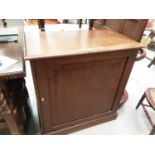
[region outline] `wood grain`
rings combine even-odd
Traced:
[[[26,60],[31,59],[46,58],[51,57],[57,57],[73,55],[85,54],[89,53],[90,54],[96,52],[94,53],[101,52],[109,52],[118,50],[129,49],[139,49],[143,47],[143,45],[141,45],[135,41],[125,36],[111,30],[96,30],[90,31],[86,30],[72,31],[49,31],[45,32],[33,31],[26,29],[25,31],[26,43],[27,51],[25,54],[25,58]]]
[[[10,79],[24,77],[26,73],[25,72],[25,68],[24,57],[23,57],[25,48],[24,45],[24,41],[23,28],[19,28],[18,42],[2,43],[0,43],[0,57],[4,56],[10,58],[17,60],[18,61],[14,63],[9,66],[5,69],[1,71],[0,72],[0,79]]]
[[[125,36],[111,30],[105,29],[103,30],[96,30],[90,31],[86,30],[68,31],[52,31],[42,32],[29,30],[25,31],[27,51],[25,58],[30,60],[37,97],[41,129],[41,134],[63,134],[68,133],[88,127],[96,124],[115,119],[117,115],[117,109],[127,82],[136,57],[137,51],[143,46],[137,42]]]

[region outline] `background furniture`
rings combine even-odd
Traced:
[[[9,107],[1,88],[0,89],[0,129],[2,129],[8,127],[12,135],[13,134],[20,134],[20,129],[19,129],[15,120],[16,110],[13,110]]]
[[[149,35],[149,36],[151,39],[150,43],[147,45],[147,48],[152,50],[155,51],[155,30],[152,30],[150,34]],[[153,66],[151,65],[155,63],[155,57],[154,57],[149,64],[148,67],[149,67]]]
[[[94,27],[98,29],[101,29],[105,27],[110,28],[114,30],[131,38],[139,42],[140,42],[145,28],[148,20],[146,19],[101,19],[99,20],[95,20],[94,23]]]
[[[7,27],[7,24],[6,19],[2,19],[3,27]]]
[[[140,105],[141,105],[145,113],[150,124],[152,128],[151,132],[150,133],[151,135],[155,134],[155,125],[152,120],[146,108],[146,107],[150,107],[151,108],[155,111],[155,88],[148,88],[144,93],[141,98],[136,107],[136,109],[138,109]],[[144,99],[146,99],[148,103],[147,105],[143,103]]]
[[[141,41],[144,31],[148,21],[147,19],[97,19],[99,20],[94,20],[93,26],[97,29],[104,29],[105,27],[109,29],[115,30],[115,31],[125,35],[139,42]],[[136,61],[138,61],[144,59],[146,55],[146,52],[144,48],[140,48],[142,49],[139,49],[137,56],[135,60]],[[124,92],[121,100],[119,106],[120,107],[125,103],[128,98],[128,92],[125,90]]]
[[[26,44],[27,50],[25,54],[25,60],[30,60],[33,76],[33,80],[35,84],[35,88],[37,95],[41,132],[43,134],[63,134],[68,133],[110,120],[115,119],[117,115],[117,109],[123,92],[133,65],[138,49],[143,48],[140,44],[133,40],[109,29],[89,31],[88,30],[76,31],[56,31],[52,30],[47,32],[32,31],[28,29],[25,29]]]
[[[19,79],[11,80],[0,81],[0,122],[0,126],[4,128],[7,127],[8,127],[12,135],[13,134],[21,134],[25,132],[27,128],[28,122],[30,118],[30,110],[28,105],[29,99],[29,98],[27,90],[25,86],[25,82],[23,78]]]
[[[26,74],[25,71],[25,63],[23,59],[23,53],[25,46],[24,48],[23,26],[19,24],[19,27],[17,23],[16,22],[19,32],[18,37],[18,41],[16,42],[0,43],[0,60],[1,64],[0,68],[0,99],[0,113],[1,119],[0,124],[2,124],[3,128],[5,124],[10,130],[11,134],[19,134],[23,133],[23,130],[27,127],[31,112],[30,113],[29,102],[29,98],[27,90],[25,85],[25,81],[24,78]],[[14,21],[9,20],[8,24],[8,27],[14,27],[15,25]],[[1,67],[5,66],[6,62],[8,64],[2,70]],[[12,25],[10,24],[9,23],[13,23]]]
[[[92,30],[94,22],[94,19],[88,19],[89,29],[90,30]],[[84,20],[80,19],[78,20],[79,22],[79,28],[83,27],[82,26],[82,21]],[[86,19],[86,21],[87,21],[87,20]]]
[[[37,20],[38,22],[38,26],[41,31],[45,31],[45,20],[43,19],[39,19]]]
[[[41,31],[45,31],[45,19],[40,19],[36,20],[38,21],[38,26]],[[94,19],[88,19],[89,24],[88,22],[89,26],[89,30],[92,30],[94,21]],[[77,19],[77,24],[79,24],[79,28],[83,27],[82,26],[82,21],[84,20],[80,19]],[[69,22],[69,20],[68,19],[64,19],[63,22],[63,23],[68,24]],[[86,19],[85,24],[87,21]]]
[[[149,64],[148,67],[151,67],[155,62],[155,57],[154,57]]]
[[[148,21],[147,19],[101,19],[97,20],[94,20],[94,24],[93,24],[95,28],[100,29],[109,28],[116,31],[129,37],[139,42],[141,41],[144,31]],[[140,49],[136,59],[138,61],[142,59],[146,56],[146,53],[144,49]]]

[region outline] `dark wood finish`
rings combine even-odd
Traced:
[[[128,99],[128,94],[127,90],[125,90],[121,98],[120,103],[118,106],[119,109]]]
[[[100,31],[61,31],[44,33],[25,31],[27,51],[25,57],[26,60],[30,60],[37,96],[41,128],[41,132],[44,134],[66,134],[83,128],[114,119],[116,118],[118,105],[122,95],[134,62],[137,52],[142,46],[138,43],[120,34],[110,30],[104,30]],[[33,40],[31,36],[31,35],[33,35]]]
[[[94,27],[98,29],[104,29],[106,27],[116,31],[125,35],[139,42],[140,42],[141,39],[145,28],[148,20],[146,19],[104,19],[100,20],[95,20]]]
[[[155,111],[155,88],[149,88],[147,89],[146,90],[144,94],[143,94],[136,107],[136,109],[138,109],[140,105],[141,105],[144,111],[144,113],[145,113],[148,120],[152,128],[151,133],[150,131],[150,135],[151,135],[155,134],[155,125],[152,120],[150,116],[148,111],[147,111],[146,107],[150,107],[151,108]],[[143,102],[145,98],[146,98],[146,99],[148,103],[148,105],[145,105]]]
[[[13,134],[20,134],[20,131],[17,125],[17,123],[14,116],[14,112],[12,111],[8,105],[7,100],[5,98],[4,92],[3,94],[1,87],[0,89],[0,116],[1,120],[0,124],[1,128],[5,128],[8,127],[12,135]],[[5,121],[4,123],[2,120],[2,119]]]
[[[45,31],[45,19],[38,19],[37,22],[38,22],[38,26],[41,31]],[[89,30],[92,30],[94,23],[94,19],[89,19]],[[77,24],[79,24],[79,28],[83,27],[82,26],[82,21],[84,20],[80,19],[77,19]],[[68,19],[64,19],[63,22],[63,23],[68,24],[69,20]],[[86,23],[86,22],[85,21],[85,23]],[[58,24],[58,23],[57,22],[57,24]]]
[[[27,89],[26,88],[24,78],[26,74],[25,71],[25,63],[23,58],[23,54],[25,49],[24,42],[24,37],[23,28],[19,26],[18,42],[0,43],[0,49],[1,47],[0,54],[2,60],[4,56],[10,58],[14,59],[17,61],[13,64],[12,64],[0,72],[0,89],[3,94],[5,94],[0,96],[4,98],[0,101],[2,101],[2,104],[0,104],[0,116],[1,116],[0,120],[1,120],[0,124],[2,124],[3,128],[5,124],[6,124],[12,134],[21,134],[23,131],[23,129],[26,129],[30,116],[29,102],[28,97]],[[7,108],[3,108],[4,103]]]
[[[155,125],[154,125],[150,133],[150,135],[153,135],[155,132]]]
[[[38,19],[38,26],[41,31],[45,31],[45,19]]]
[[[124,21],[123,19],[95,19],[94,24],[94,28],[97,29],[102,29],[109,28],[118,32],[122,32],[121,31]]]
[[[18,125],[17,124],[17,123],[14,117],[16,117],[13,115],[15,115],[12,111],[12,110],[9,111],[4,114],[3,112],[3,117],[7,125],[7,126],[9,129],[12,135],[20,135],[21,133],[21,132]]]
[[[5,27],[7,27],[7,23],[6,19],[2,19],[3,27],[7,28]]]
[[[125,20],[124,26],[122,31],[121,33],[139,42],[140,42],[145,28],[147,23],[147,19],[139,19],[135,20],[131,19],[129,20]]]
[[[92,30],[94,25],[94,19],[89,19],[89,30]]]
[[[139,42],[140,42],[145,29],[147,23],[147,19],[101,19],[99,20],[95,20],[94,27],[98,29],[104,29],[105,27],[109,29],[109,28],[125,35]],[[146,56],[146,52],[143,48],[139,50],[136,58],[135,61],[138,61],[144,59]],[[125,103],[128,98],[128,96],[125,89],[125,93],[124,91],[122,98],[120,102],[120,107]],[[155,62],[151,61],[153,62],[149,64],[149,66],[153,64]]]
[[[138,109],[142,102],[145,98],[145,93],[144,93],[141,98],[136,107],[136,109]]]
[[[63,22],[63,23],[67,24],[68,23],[68,19],[64,19]]]
[[[121,33],[124,25],[125,20],[121,19],[105,19],[103,24],[107,27],[112,29],[120,33]]]
[[[105,27],[107,28],[111,28],[111,29],[123,34],[139,42],[140,42],[142,37],[148,20],[146,19],[97,19],[99,20],[95,20],[95,22],[94,27],[98,29],[104,29]],[[142,60],[144,57],[145,59],[146,53],[144,49],[140,49],[142,50],[139,50],[136,60],[137,61]]]
[[[79,19],[79,28],[81,28],[82,24],[82,19]]]
[[[104,19],[100,20],[95,20],[94,28],[95,26],[98,29],[103,29],[106,28],[104,27],[109,28],[125,35],[139,42],[140,42],[142,37],[148,20],[146,19]],[[144,49],[142,49],[138,51],[138,55],[137,56],[136,61],[142,60],[144,57],[145,59],[146,53]]]
[[[1,122],[0,125],[0,129],[2,129],[6,128],[7,125],[6,122]]]
[[[89,19],[89,30],[92,30],[93,28],[94,23],[94,19]],[[82,19],[77,20],[79,21],[79,28],[83,27],[82,26]]]
[[[9,79],[20,78],[25,76],[26,75],[25,70],[25,62],[23,60],[23,55],[24,51],[23,53],[25,47],[24,44],[23,28],[19,28],[18,42],[4,43],[0,43],[0,57],[3,56],[5,56],[16,60],[18,61],[13,64],[12,64],[5,69],[1,71],[0,72],[0,80]]]
[[[155,57],[154,57],[149,64],[148,67],[151,67],[154,63],[155,65]]]

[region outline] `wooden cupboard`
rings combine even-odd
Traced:
[[[106,29],[102,30],[96,30],[90,31],[86,30],[70,31],[53,31],[43,32],[26,30],[25,34],[27,51],[25,55],[25,60],[30,60],[35,88],[37,95],[39,113],[41,129],[41,134],[65,134],[107,121],[114,120],[117,116],[117,108],[130,74],[138,49],[142,48],[142,45],[135,41],[125,36],[111,30]]]

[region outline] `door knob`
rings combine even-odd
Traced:
[[[41,100],[43,102],[46,100],[42,97]]]

